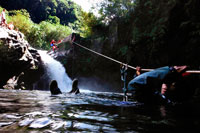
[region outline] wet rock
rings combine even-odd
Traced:
[[[46,113],[42,112],[36,111],[34,112],[26,113],[25,116],[33,117],[40,116],[41,118],[41,116],[45,117],[51,115],[52,115],[52,113],[44,112]]]
[[[33,128],[43,128],[51,124],[52,122],[53,121],[49,118],[45,117],[46,118],[40,118],[32,122],[30,126],[28,127]]]
[[[26,89],[24,88],[31,89],[32,87],[34,82],[36,82],[39,77],[43,74],[44,69],[41,62],[40,56],[36,49],[32,48],[29,44],[24,38],[24,36],[21,32],[13,30],[10,30],[4,27],[0,27],[0,74],[1,72],[0,78],[1,80],[0,84],[0,88],[11,89]]]
[[[21,117],[22,116],[10,115],[5,115],[5,118],[10,119],[20,119]]]
[[[0,122],[0,127],[11,125],[13,122]]]
[[[6,121],[8,122],[13,121],[11,122],[19,120],[22,116],[18,115],[20,114],[13,113],[11,114],[4,114],[0,115],[0,121]]]
[[[42,116],[43,114],[44,113],[40,112],[35,111],[37,112],[32,112],[25,114],[28,115],[29,117]]]
[[[31,118],[27,118],[19,122],[19,126],[27,126],[35,120]]]
[[[53,122],[51,126],[52,130],[56,130],[60,128],[64,127],[68,124],[66,122],[62,121],[56,121],[58,122]]]

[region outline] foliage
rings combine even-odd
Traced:
[[[47,21],[51,22],[49,23],[60,24],[60,19],[58,17],[54,16],[52,16],[50,15]]]
[[[3,9],[0,5],[0,12],[4,11],[3,10]]]
[[[16,15],[9,17],[8,24],[9,22],[13,22],[13,23],[15,26],[16,27],[23,33],[26,35],[30,34],[31,32],[31,30],[33,23],[30,19],[30,18],[23,15],[19,13],[16,14]]]
[[[0,41],[0,46],[4,45],[3,44],[3,41],[1,39]]]
[[[19,14],[20,14],[28,18],[30,18],[30,15],[28,11],[24,9],[20,9],[22,10],[13,10],[9,11],[9,16],[13,16]]]
[[[41,32],[42,31],[43,31],[41,37],[43,38],[41,39],[45,41],[45,42],[42,48],[46,48],[49,47],[49,44],[52,39],[57,40],[57,41],[64,38],[70,34],[71,34],[72,31],[71,30],[69,27],[58,24],[52,24],[48,22],[42,21],[44,22],[42,22],[39,24]]]
[[[13,21],[18,21],[22,24],[24,20],[24,27],[19,25],[21,31],[23,31],[32,45],[37,44],[38,47],[47,48],[49,47],[49,41],[53,38],[57,40],[71,33],[71,28],[77,33],[88,40],[86,44],[91,46],[91,42],[96,42],[102,49],[102,53],[111,56],[116,56],[117,59],[126,62],[132,62],[132,65],[155,66],[179,64],[187,63],[192,64],[192,59],[199,56],[198,52],[200,48],[199,49],[200,23],[199,15],[200,10],[199,6],[200,2],[199,0],[191,0],[187,1],[179,0],[165,0],[161,1],[155,0],[104,0],[99,6],[100,10],[99,11],[100,17],[96,17],[92,13],[88,13],[81,11],[80,7],[74,4],[69,0],[8,0],[6,1],[0,1],[0,4],[9,9],[24,8],[30,12],[30,17],[23,11],[18,12],[16,11],[13,12],[9,11],[9,15],[13,17]],[[33,21],[39,23],[38,25],[33,23],[30,19],[31,18]],[[102,37],[101,41],[97,41],[95,40]],[[179,60],[175,58],[182,58]],[[62,25],[68,25],[68,27]],[[199,60],[198,58],[197,65]]]
[[[91,18],[87,16],[89,14],[82,14],[82,18],[78,18],[82,23],[81,27],[84,32],[86,36],[91,38],[89,39],[104,38],[104,39],[100,44],[104,47],[102,52],[108,55],[124,62],[131,62],[133,66],[138,65],[154,67],[158,67],[163,65],[186,64],[193,66],[198,66],[200,59],[196,59],[195,64],[191,63],[194,58],[199,57],[199,52],[200,48],[198,44],[200,42],[199,38],[200,34],[200,23],[199,14],[200,10],[199,5],[200,5],[200,1],[196,0],[183,1],[181,0],[165,0],[161,1],[155,0],[105,0],[99,5],[100,9],[100,17],[94,19],[95,21]],[[107,30],[102,29],[102,31],[98,30],[103,34],[97,34],[97,31],[95,29],[98,25],[103,23]],[[95,43],[95,40],[90,41]]]
[[[93,33],[94,35],[93,29],[95,26],[99,24],[99,22],[96,17],[95,17],[93,13],[87,13],[83,11],[82,11],[78,18],[79,22],[78,24],[78,28],[76,29],[78,29],[81,36],[87,38],[85,37],[90,37]]]
[[[50,47],[50,45],[49,44],[52,39],[58,40],[63,38],[71,34],[71,30],[69,27],[61,25],[58,21],[56,22],[51,21],[51,22],[44,21],[39,24],[34,23],[30,18],[30,16],[26,10],[16,10],[14,11],[9,11],[9,14],[11,14],[11,16],[8,16],[8,23],[11,22],[13,22],[16,30],[17,27],[19,31],[23,33],[28,41],[33,47],[45,49],[49,49]]]
[[[123,56],[127,54],[128,50],[128,46],[123,46],[125,47],[121,47],[118,52],[119,54]]]
[[[1,6],[9,10],[16,10],[25,9],[30,13],[32,21],[38,23],[39,23],[42,21],[49,20],[47,19],[53,20],[51,19],[55,20],[55,18],[57,23],[58,17],[60,19],[60,23],[64,25],[64,24],[67,25],[68,23],[72,23],[77,20],[76,13],[77,12],[79,12],[80,8],[80,7],[76,5],[70,0],[1,0],[0,3]],[[57,18],[53,17],[51,16],[56,16]]]
[[[134,10],[135,3],[134,1],[136,0],[105,0],[101,2],[100,7],[101,7],[99,11],[99,12],[105,23],[109,23],[111,21],[115,19],[119,19],[124,18],[129,15],[130,12]]]

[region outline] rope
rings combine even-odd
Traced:
[[[119,61],[105,55],[99,53],[90,49],[79,44],[75,42],[72,43],[74,43],[78,46],[83,48],[89,51],[101,56],[115,62],[121,64],[126,64],[124,63]],[[128,65],[129,68],[136,69],[135,67]]]
[[[90,49],[75,42],[71,42],[73,43],[80,47],[85,49],[91,52],[103,57],[115,62],[121,64],[127,64],[122,62],[121,62],[117,60],[107,56],[97,52]],[[185,72],[196,74],[200,74],[200,71],[196,70],[189,70]],[[155,69],[153,69],[141,69],[141,71],[151,71]],[[130,68],[136,70],[136,67],[135,67],[128,65],[126,65]]]

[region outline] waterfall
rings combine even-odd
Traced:
[[[49,81],[54,80],[56,80],[58,84],[58,86],[61,90],[62,92],[66,92],[71,90],[72,81],[68,76],[66,73],[64,66],[59,62],[53,58],[49,55],[48,56],[47,51],[43,51],[39,50],[38,51],[44,64],[46,69],[46,73],[48,77],[51,80]]]

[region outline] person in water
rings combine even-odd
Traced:
[[[120,67],[121,79],[124,83],[124,85],[122,89],[124,93],[123,101],[128,101],[128,98],[126,94],[127,92],[127,86],[126,82],[127,76],[128,64],[124,65],[126,64],[120,64]]]
[[[127,75],[128,65],[126,64],[127,65],[123,64],[120,64],[120,67],[121,79],[124,83],[124,85],[123,90],[125,94],[127,89],[125,88],[127,88],[126,83]]]
[[[62,93],[58,87],[57,81],[56,80],[52,80],[54,81],[51,81],[50,86],[50,91],[52,95],[55,95],[62,94]]]
[[[79,94],[80,92],[78,86],[78,79],[74,79],[72,85],[72,89],[69,93]]]
[[[128,85],[127,91],[132,93],[136,101],[137,100],[138,102],[149,103],[154,103],[160,101],[158,102],[165,103],[171,103],[171,100],[170,100],[174,95],[176,98],[175,92],[177,86],[174,85],[180,82],[178,81],[181,81],[182,73],[186,72],[187,66],[175,66],[171,67],[167,66],[166,67],[162,67],[149,72],[144,73],[136,77],[129,82]]]

